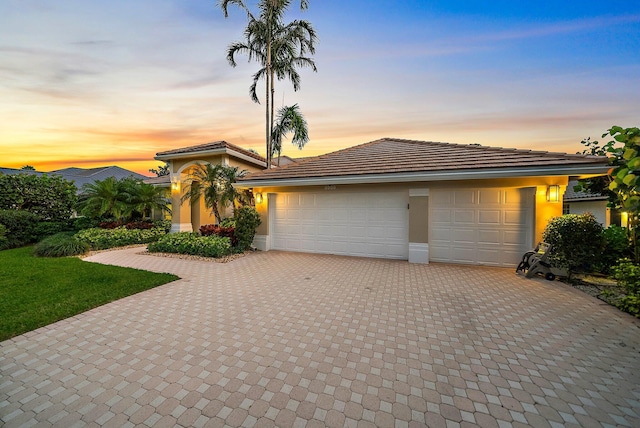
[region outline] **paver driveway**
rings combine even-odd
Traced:
[[[137,255],[138,248],[96,254],[91,261],[172,272],[184,278],[1,343],[0,356],[0,423],[10,427],[37,425],[172,426],[460,426],[640,426],[640,329],[637,320],[560,283],[518,278],[511,270],[434,264],[412,265],[404,262],[276,252],[258,253],[224,264]]]

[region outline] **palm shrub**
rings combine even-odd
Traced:
[[[549,258],[556,267],[567,269],[569,274],[578,270],[589,270],[598,262],[604,246],[604,240],[603,227],[592,214],[569,214],[551,219],[543,233],[543,240],[553,246]]]
[[[73,232],[62,232],[50,236],[44,239],[34,246],[34,255],[42,257],[59,257],[74,256],[84,254],[89,250],[89,244],[80,240],[74,236]]]
[[[185,254],[217,258],[222,257],[231,253],[231,242],[229,238],[214,235],[210,236],[201,236],[194,232],[180,232],[165,235],[156,242],[149,244],[148,249],[149,252],[159,252]]]

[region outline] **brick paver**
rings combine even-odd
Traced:
[[[183,279],[127,298],[0,343],[0,424],[7,427],[104,425],[109,426],[386,426],[409,427],[432,426],[640,426],[640,322],[561,283],[525,279],[506,269],[443,265],[413,265],[405,262],[277,252],[255,253],[225,264],[139,255],[140,247],[96,254],[90,261],[175,273]]]

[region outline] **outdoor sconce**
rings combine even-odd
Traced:
[[[549,185],[547,189],[547,201],[550,202],[559,202],[559,198],[560,186],[558,185]]]
[[[179,192],[180,190],[180,183],[179,179],[175,178],[174,178],[171,183],[171,190],[174,192]]]
[[[627,228],[628,227],[629,213],[625,211],[624,211],[620,213],[621,215],[621,225],[619,226]]]
[[[255,194],[255,200],[256,204],[261,204],[263,201],[263,197],[262,193],[259,192]]]

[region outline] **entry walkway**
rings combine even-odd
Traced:
[[[0,424],[7,427],[46,426],[259,426],[334,427],[579,426],[640,426],[640,322],[562,283],[524,279],[505,269],[441,265],[412,265],[404,262],[277,252],[255,253],[225,264],[140,255],[137,248],[95,254],[89,261],[175,273],[183,279],[127,298],[0,343]]]

